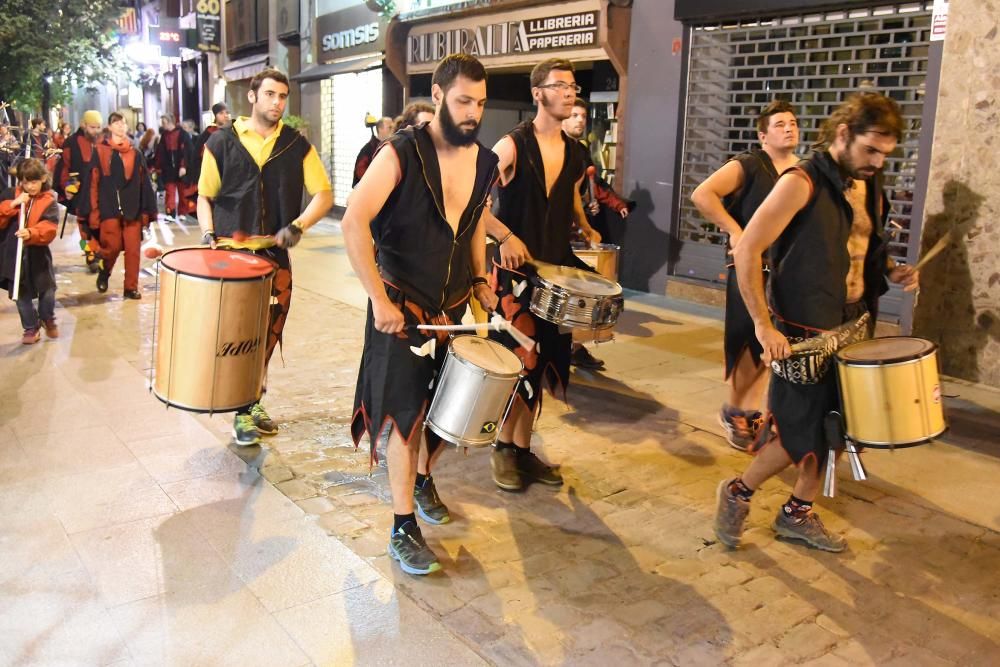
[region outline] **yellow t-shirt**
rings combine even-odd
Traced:
[[[269,157],[283,126],[283,121],[279,121],[275,129],[267,138],[250,129],[247,117],[239,117],[234,122],[234,127],[242,144],[254,159],[258,167],[262,167]],[[318,192],[332,189],[325,169],[322,164],[314,147],[311,147],[303,161],[304,186],[309,195],[313,196]],[[198,186],[199,195],[214,199],[221,188],[221,177],[213,154],[206,149],[203,156],[202,166]],[[274,245],[273,237],[252,237],[243,242],[221,238],[219,244],[228,247],[240,249],[260,249]]]

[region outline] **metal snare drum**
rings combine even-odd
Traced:
[[[530,300],[530,311],[537,316],[554,324],[574,328],[603,329],[613,327],[624,307],[621,285],[595,273],[574,268],[535,262],[537,269],[536,283]]]
[[[499,432],[502,420],[523,367],[519,357],[499,343],[472,335],[460,335],[451,340],[426,419],[426,426],[440,437],[459,446],[479,447],[493,444]]]

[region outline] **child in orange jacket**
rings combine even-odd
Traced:
[[[12,299],[19,238],[23,240],[19,293],[16,302],[24,331],[22,341],[26,345],[39,342],[41,329],[43,325],[49,338],[59,337],[54,313],[56,285],[51,252],[48,246],[57,235],[58,209],[55,193],[50,188],[49,175],[43,162],[37,159],[28,159],[21,162],[17,169],[18,187],[0,193],[0,288],[7,289]],[[25,206],[25,228],[18,230],[21,203]],[[37,310],[34,302],[36,298],[38,302]]]

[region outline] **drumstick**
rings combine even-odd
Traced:
[[[19,293],[24,242],[23,238],[17,236],[15,269],[11,294],[12,300],[17,301],[19,297]],[[25,216],[25,205],[22,201],[20,205],[18,228],[18,232],[24,229],[26,225]]]
[[[938,240],[937,243],[920,258],[914,268],[915,271],[919,271],[929,260],[933,258],[945,249],[951,240],[952,234],[950,230]]]
[[[496,331],[502,330],[502,327],[492,323],[486,324],[475,323],[477,324],[431,325],[416,325],[417,330],[436,331],[473,331],[481,327],[486,327]]]

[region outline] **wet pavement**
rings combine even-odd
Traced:
[[[952,430],[933,446],[865,455],[872,481],[856,484],[843,469],[838,497],[817,502],[825,523],[851,543],[845,554],[822,553],[775,539],[768,526],[788,492],[788,476],[768,482],[755,496],[745,548],[732,552],[717,544],[711,529],[716,486],[747,464],[747,456],[727,447],[715,416],[726,390],[721,377],[721,323],[716,310],[648,295],[631,294],[615,342],[595,349],[607,372],[575,372],[567,403],[547,398],[534,440],[539,455],[561,464],[566,484],[557,490],[536,485],[512,495],[494,487],[487,450],[449,450],[434,472],[454,522],[423,529],[445,570],[426,579],[407,576],[384,554],[391,521],[385,467],[371,466],[366,443],[356,450],[348,433],[363,332],[365,297],[350,270],[336,223],[328,220],[310,232],[293,252],[295,289],[282,357],[272,362],[266,406],[282,430],[256,448],[227,447],[232,419],[168,411],[146,391],[154,291],[146,277],[142,302],[122,302],[120,273],[106,295],[97,295],[70,242],[57,242],[61,339],[21,347],[16,311],[9,301],[0,306],[0,507],[8,521],[0,529],[0,556],[8,565],[0,576],[0,662],[107,664],[399,664],[413,657],[448,664],[957,664],[996,664],[1000,652],[1000,500],[993,490],[1000,471],[1000,391],[953,381],[944,387]],[[176,244],[197,236],[172,227]]]

